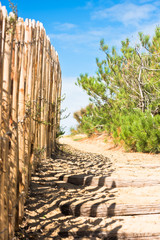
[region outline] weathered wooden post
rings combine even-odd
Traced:
[[[44,132],[45,138],[45,145],[46,153],[46,157],[48,157],[48,130],[49,118],[48,120],[49,108],[48,95],[49,79],[49,73],[50,69],[49,69],[50,53],[50,44],[49,39],[47,36],[46,38],[47,43],[46,48],[46,66],[45,83],[45,99],[44,114],[45,130],[45,134]]]
[[[10,162],[9,153],[10,130],[9,127],[10,107],[10,100],[11,82],[11,78],[10,80],[11,74],[11,63],[12,43],[11,41],[12,35],[8,28],[10,28],[9,21],[5,7],[2,7],[3,15],[4,15],[4,19],[3,23],[4,25],[3,29],[4,33],[3,35],[4,39],[3,52],[4,50],[3,61],[3,81],[2,102],[2,131],[3,145],[2,156],[4,163],[4,169],[3,167],[4,175],[4,192],[1,194],[4,194],[4,199],[5,203],[4,210],[5,208],[4,215],[4,225],[7,229],[4,233],[4,238],[8,240],[9,228],[9,177],[9,166]]]
[[[24,120],[25,112],[25,76],[24,63],[25,59],[24,52],[24,30],[23,19],[19,19],[19,21],[21,24],[21,35],[20,46],[21,44],[20,51],[21,52],[20,59],[21,63],[20,70],[20,74],[19,93],[19,97],[18,122],[18,126],[19,144],[20,142],[19,149],[19,220],[21,221],[23,217],[24,208],[24,204],[25,186],[25,161],[24,163],[25,155],[25,118]]]
[[[53,47],[51,46],[50,62],[50,79],[48,92],[49,94],[48,98],[49,100],[49,112],[48,110],[49,116],[49,123],[50,123],[48,127],[48,144],[49,148],[48,146],[49,151],[48,149],[49,152],[48,153],[50,157],[52,153],[52,129],[53,125],[52,118],[52,97],[53,91],[52,93],[53,86],[53,82],[54,78],[53,74],[54,68],[54,62]]]
[[[39,85],[38,100],[38,112],[39,110],[38,117],[38,122],[39,120],[38,129],[38,150],[42,151],[42,147],[41,138],[42,134],[41,130],[42,112],[42,105],[43,97],[42,80],[43,63],[43,55],[44,39],[44,33],[45,35],[44,29],[42,24],[40,22],[40,34],[39,43],[38,60],[38,78],[39,82],[38,80]]]
[[[53,86],[52,101],[53,106],[52,113],[52,120],[53,124],[52,133],[52,151],[54,150],[53,148],[55,148],[55,144],[56,130],[57,132],[56,125],[56,107],[57,95],[56,97],[57,93],[56,95],[57,83],[57,60],[56,51],[54,50],[54,76]]]
[[[3,38],[2,34],[3,30],[3,13],[1,7],[1,2],[0,4],[0,239],[2,239],[4,227],[3,219],[4,211],[4,194],[3,196],[4,188],[4,171],[3,173],[4,162],[2,158],[2,142],[3,144],[2,135],[2,90],[3,86],[2,82],[3,76],[3,55],[2,44]]]
[[[16,16],[13,16],[15,21],[14,25],[13,26],[12,33],[14,38],[13,41],[12,62],[12,70],[11,79],[12,83],[11,94],[11,109],[10,126],[10,130],[12,134],[11,136],[10,157],[10,177],[9,175],[10,183],[10,193],[9,191],[10,199],[10,205],[9,232],[9,238],[13,238],[14,234],[15,228],[17,228],[18,222],[18,204],[17,200],[18,196],[18,184],[19,158],[18,153],[19,149],[18,138],[18,100],[19,78],[19,45],[20,27],[16,22]]]
[[[25,30],[24,37],[24,62],[25,80],[25,117],[24,115],[25,123],[25,195],[27,196],[29,181],[29,146],[28,138],[29,134],[28,129],[28,123],[29,119],[28,118],[29,110],[29,106],[27,101],[28,101],[27,89],[28,83],[27,78],[28,80],[28,68],[29,60],[28,62],[29,48],[29,21],[27,18],[24,23],[24,32]]]
[[[39,64],[41,64],[37,61],[39,61],[39,44],[40,30],[40,26],[38,21],[35,27],[34,38],[35,43],[34,54],[34,73],[35,85],[33,95],[33,119],[34,129],[34,147],[35,151],[34,155],[34,159],[36,163],[35,164],[37,165],[38,158],[37,158],[36,154],[38,147],[38,101],[39,83],[39,72],[38,74],[39,68]]]
[[[11,223],[13,229],[18,229],[19,217],[18,209],[19,205],[18,201],[19,195],[19,189],[18,185],[19,181],[19,151],[18,130],[18,106],[19,90],[20,70],[20,48],[21,28],[21,24],[17,21],[15,32],[14,50],[13,69],[13,83],[12,104],[11,114],[12,118],[12,135],[11,148],[12,162],[13,170],[11,178],[12,184],[13,182],[12,199],[12,213],[13,215]]]
[[[46,156],[46,152],[45,139],[45,124],[44,126],[45,120],[45,108],[46,92],[45,78],[46,74],[46,49],[47,45],[46,36],[45,29],[44,32],[44,40],[43,51],[43,55],[42,72],[42,92],[41,109],[41,149],[45,150],[44,151],[44,157]]]

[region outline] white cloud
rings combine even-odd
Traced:
[[[120,46],[120,42],[127,37],[131,38],[132,35],[136,33],[136,36],[139,31],[146,32],[148,27],[148,34],[150,34],[150,30],[159,23],[160,19],[160,8],[156,5],[158,4],[155,0],[153,4],[144,4],[138,5],[131,3],[127,2],[115,5],[113,7],[102,9],[104,10],[95,11],[92,17],[96,19],[102,19],[103,21],[102,25],[97,26],[97,21],[92,23],[88,28],[83,27],[80,29],[77,25],[66,23],[60,25],[62,26],[58,29],[63,29],[63,27],[76,29],[76,31],[65,32],[65,31],[49,35],[52,40],[61,43],[63,49],[70,49],[75,52],[79,52],[86,47],[89,49],[94,48],[98,49],[100,40],[103,38],[105,39],[107,44],[115,45],[115,43],[119,42],[118,46]],[[117,26],[113,25],[112,21],[115,21],[116,25]],[[118,24],[120,22],[124,25]],[[104,20],[108,18],[108,21]]]
[[[96,42],[100,43],[99,42],[101,38],[112,36],[111,35],[113,32],[113,28],[108,26],[108,27],[91,28],[86,30],[81,31],[81,30],[75,32],[69,33],[63,33],[49,34],[49,37],[54,40],[55,39],[63,42],[67,42],[70,44],[71,44],[75,43],[76,45],[79,44],[86,44],[84,45],[92,44]]]
[[[93,7],[93,5],[92,1],[88,1],[85,6],[84,8],[87,9],[89,9]]]
[[[154,0],[139,0],[140,5],[142,3],[150,3],[155,5],[158,4],[159,1],[154,1],[156,0],[152,1]]]
[[[125,3],[114,5],[113,7],[107,8],[93,12],[92,19],[108,19],[111,21],[117,21],[122,23],[125,25],[126,25],[130,24],[135,25],[139,24],[142,20],[146,20],[150,18],[155,12],[155,11],[159,11],[159,10],[156,5],[151,4],[137,5],[130,3],[126,3],[125,1]]]
[[[55,24],[54,22],[54,29],[60,31],[66,31],[75,29],[77,26],[75,24],[69,23],[65,22],[67,23],[60,23],[56,22]]]
[[[84,6],[80,7],[79,7],[76,9],[83,10],[88,10],[92,8],[93,8],[93,1],[91,0],[92,1],[87,1]]]

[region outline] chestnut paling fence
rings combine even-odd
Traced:
[[[27,194],[31,174],[42,157],[50,157],[55,147],[56,132],[59,126],[60,116],[59,110],[60,106],[61,84],[61,71],[58,56],[50,42],[41,23],[26,19],[24,23],[23,18],[18,18],[13,14],[8,15],[5,7],[0,5],[0,240],[12,239],[16,230],[23,217],[24,211],[24,205]]]

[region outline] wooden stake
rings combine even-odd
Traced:
[[[12,188],[13,186],[11,197],[12,195],[12,219],[11,223],[12,231],[16,229],[17,231],[18,229],[18,225],[19,221],[18,216],[19,215],[18,210],[18,195],[19,189],[18,184],[19,180],[18,175],[19,177],[19,150],[18,131],[18,99],[19,93],[18,95],[19,87],[19,55],[20,47],[19,43],[20,37],[20,26],[21,25],[17,24],[15,32],[14,56],[13,69],[13,85],[12,104],[12,133],[11,150],[11,154],[13,157],[12,162],[13,170],[11,178]]]
[[[46,153],[45,138],[45,124],[44,126],[45,118],[45,108],[46,92],[45,80],[46,72],[46,48],[47,46],[46,35],[44,32],[44,40],[43,53],[43,57],[42,74],[42,93],[41,110],[41,124],[42,122],[41,127],[41,149],[44,149],[45,153],[44,151],[44,157],[46,157]]]
[[[4,143],[3,148],[3,157],[5,164],[5,170],[4,168],[5,174],[5,190],[4,194],[5,204],[5,210],[6,208],[5,215],[4,215],[6,220],[5,225],[8,230],[7,232],[6,230],[4,235],[5,239],[8,239],[9,229],[9,213],[10,209],[9,202],[9,177],[10,163],[9,148],[10,138],[11,134],[9,126],[10,110],[10,101],[11,81],[11,64],[12,48],[12,44],[11,40],[12,36],[11,32],[7,30],[10,28],[9,20],[7,18],[6,20],[6,26],[7,28],[5,29],[6,33],[4,46],[4,50],[3,71],[3,82],[2,103],[2,112],[3,130],[3,139]]]
[[[4,228],[4,221],[3,223],[4,217],[4,174],[3,170],[4,166],[4,161],[2,157],[2,151],[3,145],[2,147],[3,142],[2,137],[2,91],[3,85],[2,81],[3,77],[3,56],[2,45],[3,37],[2,33],[3,29],[3,16],[1,6],[0,4],[0,239],[3,239],[4,233],[3,234]]]
[[[20,74],[19,93],[19,102],[18,117],[19,127],[18,125],[19,144],[19,221],[21,222],[23,217],[24,211],[24,205],[25,185],[25,165],[24,161],[25,157],[25,118],[24,120],[25,112],[25,88],[24,83],[25,85],[25,81],[24,58],[24,29],[23,20],[21,23],[21,39],[20,43],[21,45],[20,50],[21,54],[20,57],[21,65]]]
[[[25,80],[25,94],[24,92],[25,98],[25,135],[25,157],[24,161],[25,167],[25,196],[27,197],[29,181],[29,168],[30,170],[29,161],[29,157],[30,153],[29,144],[30,146],[29,142],[28,137],[29,139],[29,131],[28,133],[29,127],[28,129],[30,119],[29,118],[29,114],[30,110],[29,107],[27,90],[28,82],[28,70],[29,60],[28,62],[30,40],[29,37],[29,21],[27,18],[24,23],[24,58]]]

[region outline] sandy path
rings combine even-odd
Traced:
[[[104,185],[84,185],[84,181],[78,183],[70,176],[93,176],[102,178],[105,174],[107,180],[113,177],[126,182],[131,178],[138,179],[142,177],[149,180],[154,179],[160,180],[160,155],[136,153],[126,153],[121,149],[114,149],[112,143],[104,144],[101,138],[89,140],[85,139],[78,141],[76,135],[76,142],[73,138],[64,137],[60,139],[60,143],[63,144],[65,151],[60,151],[55,154],[52,159],[43,159],[36,172],[32,177],[29,195],[26,203],[24,220],[16,239],[37,240],[37,239],[54,240],[66,239],[71,240],[75,239],[94,240],[111,240],[125,239],[129,240],[136,239],[140,240],[151,239],[160,239],[160,183],[154,186],[136,187],[123,187],[109,188]],[[143,207],[146,215],[142,214],[138,215],[136,210],[139,206]],[[130,209],[135,214],[125,215]],[[72,179],[72,184],[68,181]]]
[[[116,170],[112,175],[113,177],[117,177],[124,176],[127,178],[127,176],[133,176],[137,177],[140,176],[144,178],[146,177],[150,177],[152,179],[160,176],[160,154],[151,154],[141,153],[125,152],[123,148],[116,148],[112,142],[112,140],[108,140],[107,144],[103,141],[105,137],[101,136],[89,139],[84,137],[86,136],[84,135],[77,135],[73,137],[63,137],[59,140],[61,144],[64,144],[69,145],[76,149],[81,150],[85,152],[89,152],[99,154],[101,154],[111,159],[113,166]],[[79,139],[81,140],[76,140]]]

